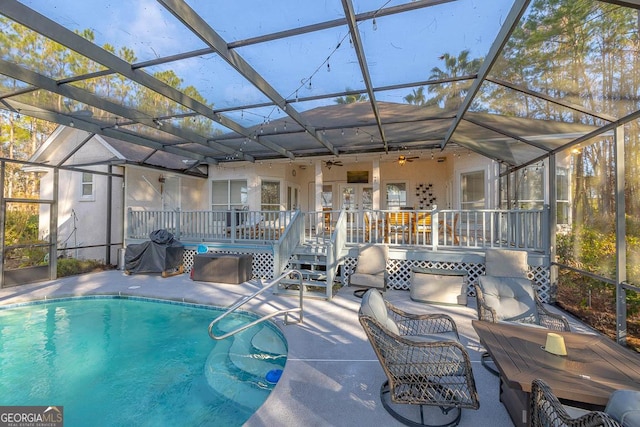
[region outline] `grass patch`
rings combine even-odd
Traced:
[[[72,258],[62,258],[57,260],[57,277],[63,277],[93,272],[108,270],[113,269],[113,267],[105,265],[101,262],[96,260],[80,260]]]

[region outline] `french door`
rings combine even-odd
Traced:
[[[372,209],[373,191],[373,187],[369,184],[341,184],[339,187],[341,204],[340,208],[343,208],[349,212],[348,219],[351,222],[355,222],[358,224],[363,224],[363,211]]]

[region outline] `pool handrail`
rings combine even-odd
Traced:
[[[224,313],[216,318],[209,324],[208,331],[210,338],[217,340],[222,340],[283,313],[285,317],[284,320],[285,324],[298,323],[303,323],[303,296],[304,288],[302,283],[303,277],[301,272],[294,269],[290,269],[282,274],[272,281],[267,283],[259,290],[248,296],[244,296],[231,305]],[[279,310],[264,316],[252,322],[242,326],[232,331],[219,336],[213,332],[213,326],[246,303],[275,285],[279,284],[283,280],[293,274],[298,276],[299,295],[299,307],[288,309]],[[299,314],[297,322],[288,322],[288,314],[293,312],[298,312]]]

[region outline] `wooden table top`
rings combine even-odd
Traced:
[[[539,378],[545,380],[559,398],[601,406],[605,406],[611,393],[618,389],[627,389],[640,390],[640,354],[628,349],[601,335],[551,331],[547,329],[534,327],[474,320],[472,324],[478,335],[481,343],[495,362],[503,379],[511,387],[530,393],[532,379]],[[548,332],[557,333],[564,337],[568,356],[558,356],[547,352],[543,349]]]

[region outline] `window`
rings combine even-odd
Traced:
[[[544,194],[546,167],[543,165],[534,165],[525,168],[501,178],[501,208],[507,209],[540,210],[544,208]],[[568,224],[570,219],[571,209],[569,201],[569,169],[558,167],[556,171],[557,224]],[[507,198],[507,178],[509,185],[509,198]],[[506,202],[510,200],[510,205]]]
[[[485,175],[484,171],[474,171],[476,172],[465,173],[461,174],[461,209],[485,209]]]
[[[557,224],[569,224],[571,211],[570,209],[569,196],[570,189],[569,186],[569,170],[566,168],[557,168],[556,176],[557,206]]]
[[[81,194],[81,200],[95,200],[94,193],[94,187],[93,174],[84,172],[82,173]]]
[[[262,181],[261,192],[261,210],[269,211],[280,210],[280,181]]]
[[[392,209],[390,208],[402,207],[406,206],[407,202],[407,198],[406,183],[387,183],[386,186],[386,196],[387,208]]]
[[[332,209],[333,205],[332,198],[332,186],[330,185],[323,185],[322,189],[321,198],[322,208],[324,209],[325,208]]]
[[[247,180],[217,180],[212,182],[212,210],[227,210],[232,208],[241,209],[248,205],[247,190]]]
[[[537,166],[530,166],[523,169],[516,174],[517,178],[517,192],[515,200],[517,200],[516,208],[526,210],[538,210],[543,208],[544,204],[544,196],[543,192],[544,188],[544,168],[536,165]]]

